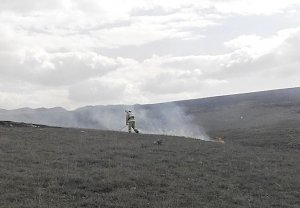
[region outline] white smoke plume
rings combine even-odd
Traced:
[[[128,131],[125,118],[126,116],[125,110],[132,110],[135,116],[136,123],[136,127],[140,130],[141,133],[150,134],[158,134],[167,135],[188,137],[193,138],[204,140],[210,140],[203,129],[193,121],[193,116],[185,112],[184,107],[171,103],[166,104],[148,105],[118,106],[109,106],[102,108],[96,109],[90,109],[82,114],[82,117],[89,119],[84,123],[92,123],[92,126],[96,125],[100,129],[120,131]]]
[[[205,132],[200,126],[196,125],[193,121],[193,117],[185,112],[184,108],[179,106],[172,103],[162,104],[158,106],[154,107],[148,106],[134,106],[133,109],[136,116],[136,122],[137,128],[141,130],[142,133],[156,134],[160,134],[176,136],[181,136],[199,139],[204,140],[210,140],[210,139]]]
[[[61,108],[45,109],[23,109],[12,111],[6,111],[4,110],[0,111],[0,117],[4,120],[8,120],[26,122],[55,126],[66,127],[85,128],[120,131],[128,131],[125,118],[126,116],[125,110],[132,110],[136,119],[136,126],[140,131],[141,133],[150,134],[158,134],[187,137],[205,140],[210,140],[203,129],[193,121],[193,115],[186,113],[184,107],[182,107],[173,103],[165,103],[167,104],[145,105],[138,105],[128,106],[124,105],[108,106],[89,106],[72,111],[67,111]]]

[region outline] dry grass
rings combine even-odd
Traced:
[[[300,207],[300,162],[299,158],[300,148],[300,127],[288,128],[253,129],[248,131],[229,130],[209,133],[213,137],[224,136],[225,144],[176,137],[130,134],[124,133],[89,130],[54,128],[13,127],[0,127],[0,208],[25,207],[29,208],[40,207],[102,207],[168,207],[172,208],[181,207],[209,207],[213,208],[220,207]],[[153,143],[159,140],[163,141],[160,146]]]

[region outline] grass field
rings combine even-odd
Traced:
[[[291,207],[296,208],[300,207],[300,124],[293,125],[282,125],[271,128],[232,130],[209,132],[210,137],[221,136],[225,138],[225,144],[217,143],[185,138],[153,135],[131,134],[96,130],[37,127],[0,127],[0,208],[25,207],[29,208],[40,207],[167,207],[173,208],[178,207],[226,207],[230,208],[237,207]],[[158,139],[162,139],[162,145],[153,144]]]

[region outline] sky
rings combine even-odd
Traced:
[[[0,0],[0,108],[11,109],[26,107],[36,108],[43,107],[49,108],[59,106],[69,110],[88,105],[133,104],[159,103],[163,102],[198,98],[300,86],[300,0],[294,0],[133,0],[108,0]]]

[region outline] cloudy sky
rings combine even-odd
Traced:
[[[0,108],[11,109],[26,107],[50,107],[61,106],[71,110],[86,105],[152,103],[213,96],[218,95],[300,86],[300,0],[143,0],[4,0],[0,0]]]

